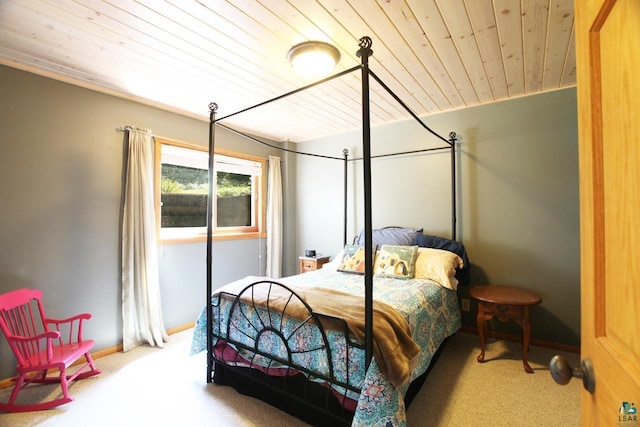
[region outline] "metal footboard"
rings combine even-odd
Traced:
[[[351,376],[354,363],[366,363],[357,353],[364,355],[364,345],[351,337],[346,322],[342,319],[317,313],[294,291],[279,282],[262,280],[246,286],[238,295],[221,292],[213,303],[213,327],[214,347],[212,351],[217,367],[221,365],[233,369],[234,373],[284,396],[294,402],[346,422],[353,416],[353,412],[340,403],[360,394],[361,388]],[[344,345],[336,344],[336,332],[344,339]],[[313,358],[317,363],[310,367],[306,362]],[[295,311],[295,318],[290,317]]]

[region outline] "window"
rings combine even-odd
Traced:
[[[159,138],[155,138],[156,144],[156,210],[160,238],[164,241],[190,241],[206,239],[207,224],[208,174],[208,152],[205,148]],[[215,239],[224,239],[257,237],[262,234],[265,214],[263,204],[265,159],[254,157],[225,150],[216,150],[214,168],[216,201],[213,205],[213,235]]]

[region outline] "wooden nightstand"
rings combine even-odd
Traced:
[[[478,300],[477,326],[481,344],[481,351],[477,358],[478,362],[484,362],[485,348],[485,343],[487,335],[486,321],[492,319],[495,315],[501,321],[513,320],[522,327],[522,358],[525,371],[529,373],[534,373],[527,361],[527,354],[531,335],[530,314],[530,306],[539,304],[542,300],[540,296],[529,290],[508,286],[488,285],[486,286],[474,286],[469,291],[469,295]]]
[[[299,256],[300,268],[300,273],[303,273],[316,270],[322,268],[323,265],[329,262],[330,257],[328,256],[311,257]]]

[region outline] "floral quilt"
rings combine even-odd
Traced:
[[[404,316],[411,330],[413,340],[422,348],[411,375],[411,381],[426,371],[434,354],[445,338],[456,332],[462,326],[456,293],[428,279],[403,279],[374,277],[374,298],[391,305]],[[352,426],[382,425],[387,426],[406,426],[404,399],[409,383],[399,387],[393,385],[382,375],[374,357],[367,370],[364,363],[364,350],[352,347],[349,352],[350,362],[347,366],[336,357],[334,365],[337,375],[362,389],[361,395],[356,396],[347,391],[348,396],[358,400]],[[364,296],[364,276],[339,272],[327,268],[277,280],[289,287],[322,286]],[[206,308],[202,309],[194,330],[191,353],[195,354],[206,349]],[[305,352],[297,356],[313,369],[326,370],[326,361],[319,355],[314,357],[314,352]],[[285,327],[294,332],[304,333],[304,345],[308,346],[310,341],[322,341],[321,337],[310,336],[313,328],[302,328],[293,322]],[[330,336],[332,356],[344,354],[348,341],[342,337]],[[218,318],[219,293],[224,287],[214,292],[212,299],[214,303],[214,319],[226,319],[225,315]],[[238,348],[240,355],[250,359],[255,357]],[[247,311],[248,319],[254,316],[259,319],[260,313]],[[262,279],[257,277],[242,280],[248,283]],[[274,367],[274,363],[265,361],[265,366]],[[273,343],[274,352],[278,352],[278,344]],[[339,394],[346,393],[343,389],[336,387]],[[220,330],[221,325],[214,324],[215,330]],[[241,340],[243,335],[239,333],[236,338]],[[227,309],[222,303],[221,310]]]

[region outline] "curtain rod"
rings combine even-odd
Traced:
[[[117,132],[126,132],[132,130],[144,131],[148,131],[148,129],[140,127],[129,125],[119,127],[115,128],[116,133]],[[152,135],[152,137],[156,137],[169,140],[171,138],[167,138],[162,136],[156,135]],[[227,127],[223,125],[219,125],[226,128],[228,128]],[[282,162],[282,160],[280,157],[280,162]],[[275,147],[273,148],[277,148],[279,147]],[[244,133],[243,136],[245,136]],[[228,129],[231,130],[233,129]],[[262,141],[257,141],[260,142]]]
[[[119,127],[118,127],[114,129],[118,132],[126,132],[132,130],[147,132],[149,131],[149,129],[142,127],[130,125],[126,125]]]

